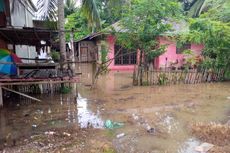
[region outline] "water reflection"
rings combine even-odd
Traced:
[[[194,138],[191,138],[189,139],[183,144],[182,145],[178,150],[178,153],[197,153],[199,152],[195,151],[195,146],[196,148],[199,144],[200,146],[200,141]]]
[[[87,128],[91,127],[96,128],[103,128],[104,122],[104,121],[99,117],[100,113],[98,110],[96,114],[92,112],[92,111],[88,109],[88,99],[81,97],[81,96],[79,93],[77,100],[77,106],[78,114],[77,112],[78,123],[81,128]]]

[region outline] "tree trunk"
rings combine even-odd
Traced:
[[[75,67],[75,59],[74,52],[75,54],[74,40],[74,32],[72,28],[70,35],[70,45],[71,49],[69,55],[69,60],[71,63],[70,62],[71,65],[71,69],[73,77],[75,74],[74,75]]]
[[[138,71],[139,75],[138,73],[139,78],[139,82],[142,87],[143,83],[143,65],[142,64],[143,52],[144,51],[140,50],[140,61],[138,70],[139,72]]]
[[[59,33],[59,42],[60,46],[61,62],[60,60],[61,64],[61,68],[63,69],[63,64],[66,60],[66,45],[65,38],[64,25],[65,21],[63,20],[65,20],[64,15],[64,0],[58,0],[58,17]]]

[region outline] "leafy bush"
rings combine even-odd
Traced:
[[[168,79],[165,73],[163,73],[159,75],[158,82],[159,85],[165,85],[166,84]]]
[[[70,87],[64,86],[60,88],[60,93],[65,94],[67,94],[71,92],[72,90],[72,88]]]
[[[102,49],[101,52],[101,57],[102,63],[105,63],[107,61],[107,57],[108,51],[104,49]]]
[[[56,62],[58,62],[60,59],[60,53],[55,51],[52,51],[51,54],[52,59]]]

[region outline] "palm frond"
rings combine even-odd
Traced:
[[[41,18],[42,19],[57,20],[57,0],[38,0],[37,5],[38,9],[38,13]]]
[[[99,12],[98,14],[98,10],[95,3],[95,0],[83,0],[82,3],[82,10],[83,14],[87,19],[90,26],[91,28],[92,26],[92,31],[93,33],[95,29],[93,28],[99,29],[101,28],[100,17]]]
[[[201,14],[198,13],[202,12],[201,9],[205,3],[205,0],[199,0],[195,1],[195,2],[190,9],[188,13],[189,16],[192,17],[197,17]]]
[[[66,0],[65,3],[64,10],[65,14],[65,18],[66,17],[71,14],[75,12],[76,10],[76,0]]]

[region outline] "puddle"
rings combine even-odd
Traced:
[[[193,149],[196,149],[194,148],[200,145],[202,143],[200,141],[194,138],[191,138],[187,140],[182,145],[180,148],[179,146],[178,153],[199,153]]]
[[[179,124],[173,116],[171,115],[165,114],[167,115],[163,115],[160,113],[156,112],[156,115],[159,117],[160,121],[158,124],[162,126],[162,127],[166,129],[163,131],[165,131],[169,134],[173,134],[177,133],[178,129],[178,126]]]

